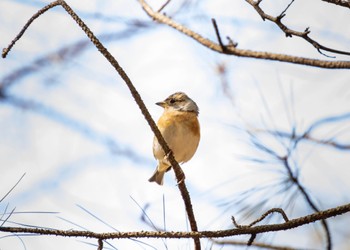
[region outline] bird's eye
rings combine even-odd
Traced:
[[[170,103],[173,104],[177,101],[176,100],[172,98],[171,100],[170,98]]]

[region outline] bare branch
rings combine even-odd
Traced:
[[[286,222],[290,221],[289,220],[283,209],[279,208],[272,208],[266,212],[259,218],[248,225],[239,225],[236,221],[234,217],[231,218],[234,225],[238,228],[247,228],[251,227],[261,221],[265,219],[269,214],[277,212],[278,213],[280,213],[285,221]],[[252,234],[248,242],[247,243],[248,246],[251,246],[256,237],[256,233]]]
[[[279,16],[275,17],[272,16],[267,14],[263,11],[259,5],[259,3],[253,0],[246,0],[246,2],[250,4],[257,12],[262,18],[264,21],[268,20],[274,23],[285,33],[286,37],[292,37],[293,35],[302,38],[308,42],[312,45],[317,49],[320,54],[327,56],[321,51],[326,51],[338,54],[346,55],[350,55],[350,52],[342,51],[333,49],[322,45],[313,39],[309,37],[310,30],[307,27],[304,32],[297,31],[290,29],[284,24],[283,24],[281,20],[285,15],[285,13],[290,6],[294,1],[294,0],[290,3],[287,7]]]
[[[271,209],[266,212],[259,218],[253,222],[248,225],[250,227],[265,219],[269,214],[273,213],[277,213],[281,214],[285,222],[288,222],[289,220],[286,214],[283,210],[284,209],[278,208],[274,208],[272,209]]]
[[[60,230],[40,228],[9,227],[0,227],[0,232],[5,232],[29,234],[50,235],[69,237],[82,237],[99,239],[104,240],[111,239],[134,238],[171,238],[175,239],[180,238],[192,238],[196,239],[201,238],[219,238],[240,235],[247,235],[288,230],[321,220],[327,219],[332,217],[341,215],[350,212],[350,203],[345,205],[318,212],[305,216],[294,219],[290,219],[289,221],[283,223],[267,225],[262,225],[251,227],[246,227],[230,229],[226,230],[208,231],[177,232],[161,232],[149,231],[127,232],[96,233],[88,231],[66,230]]]
[[[3,49],[2,56],[4,59],[15,44],[22,36],[24,33],[35,19],[37,18],[48,10],[58,5],[61,5],[60,1],[54,1],[38,11],[38,12],[31,17],[23,27],[17,36],[13,39],[8,47]]]
[[[145,12],[154,20],[167,25],[190,37],[198,42],[204,46],[214,51],[225,54],[251,58],[264,59],[276,61],[285,62],[316,67],[326,68],[333,69],[350,68],[350,61],[332,61],[320,60],[281,54],[240,49],[234,46],[225,46],[225,52],[222,48],[221,45],[201,36],[201,35],[178,23],[166,16],[153,10],[144,0],[139,0],[140,3]]]
[[[226,51],[226,48],[223,43],[221,38],[217,24],[215,19],[213,17],[212,19],[212,23],[214,27],[217,38],[220,45],[223,51]]]
[[[7,48],[3,49],[3,57],[5,58],[8,53],[14,45],[22,36],[26,30],[34,20],[51,8],[52,8],[60,4],[66,11],[82,29],[99,51],[109,62],[115,69],[127,85],[134,99],[148,123],[166,155],[168,155],[168,158],[174,170],[178,182],[178,186],[183,199],[190,224],[191,230],[195,232],[198,231],[197,224],[195,218],[189,193],[185,183],[185,176],[181,168],[175,159],[173,154],[167,144],[146,107],[140,95],[126,73],[113,56],[97,38],[89,28],[71,8],[64,0],[58,0],[52,3],[51,3],[40,10],[34,15],[30,19],[25,25],[20,32]],[[200,242],[198,237],[194,237],[195,247],[196,249],[200,249]]]
[[[167,0],[159,9],[158,12],[160,12],[169,4],[171,0]]]
[[[102,239],[98,239],[98,246],[97,250],[102,250],[103,248],[103,240]]]
[[[279,17],[283,18],[284,17],[286,12],[294,2],[296,0],[292,0],[287,6],[281,13],[279,16]]]

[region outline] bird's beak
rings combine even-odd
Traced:
[[[158,102],[155,104],[162,107],[165,108],[166,103],[163,101],[159,102]]]

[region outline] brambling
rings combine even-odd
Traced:
[[[199,111],[197,104],[183,92],[176,92],[164,100],[155,104],[164,108],[164,112],[159,119],[157,125],[163,137],[172,151],[175,158],[178,163],[183,163],[189,161],[193,156],[197,149],[200,139],[200,126],[197,118]],[[163,150],[156,137],[154,137],[153,144],[153,153],[158,163],[157,167],[153,175],[149,180],[151,182],[155,182],[160,185],[162,185],[165,172],[169,171],[171,169],[171,165],[168,160]]]

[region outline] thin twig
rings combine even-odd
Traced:
[[[8,213],[6,218],[5,219],[1,218],[2,224],[1,222],[0,227],[4,225],[5,225],[5,224],[14,213],[14,212],[16,208],[13,208],[10,213]]]
[[[217,38],[218,41],[222,49],[222,51],[226,51],[226,45],[225,47],[223,43],[222,42],[222,41],[218,27],[215,19],[214,18],[210,19],[212,20],[212,25],[213,23],[214,28]]]
[[[4,58],[6,57],[9,52],[15,44],[22,36],[24,33],[34,20],[44,13],[48,10],[58,5],[61,5],[60,1],[54,1],[38,11],[38,12],[31,17],[23,27],[16,37],[12,40],[9,46],[3,49],[2,56]]]
[[[285,221],[286,222],[290,221],[289,220],[285,212],[280,208],[272,208],[266,212],[259,218],[248,225],[241,225],[236,222],[236,220],[233,215],[231,219],[236,228],[250,228],[259,222],[265,219],[269,214],[277,212],[278,213],[280,213]],[[256,237],[257,233],[253,233],[250,238],[246,245],[251,246]]]
[[[281,13],[279,16],[282,18],[284,17],[286,12],[294,2],[296,0],[292,0],[287,6]]]
[[[24,177],[26,173],[24,173],[19,179],[7,193],[0,199],[0,204],[13,190],[20,182]]]
[[[103,248],[103,240],[102,239],[98,239],[98,246],[97,250],[102,250]]]
[[[273,208],[271,209],[266,212],[259,218],[248,225],[250,227],[265,219],[269,214],[273,213],[277,213],[281,214],[285,222],[288,222],[289,220],[286,214],[283,209],[279,208]]]
[[[171,0],[167,0],[159,9],[158,12],[160,12],[169,4]]]

